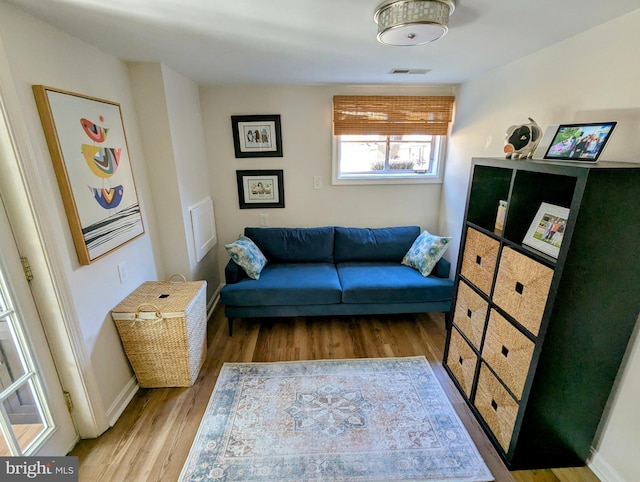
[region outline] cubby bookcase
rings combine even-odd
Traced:
[[[586,462],[640,311],[640,164],[600,162],[593,164],[488,158],[474,158],[472,164],[455,284],[454,302],[448,326],[443,365],[508,467],[512,470],[580,466]],[[557,258],[523,243],[543,202],[569,210]],[[506,201],[506,214],[502,229],[495,228],[499,202]]]

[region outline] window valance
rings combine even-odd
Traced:
[[[364,135],[368,134],[387,135],[448,135],[448,126],[451,121],[455,96],[334,96],[333,100],[334,106],[333,117],[334,135]]]

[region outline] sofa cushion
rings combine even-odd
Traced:
[[[335,243],[334,254],[336,263],[348,261],[389,261],[400,262],[420,233],[420,228],[416,226],[403,226],[399,227],[377,228],[361,228],[335,227]]]
[[[238,306],[268,306],[322,304],[341,303],[341,287],[336,270],[335,265],[328,263],[282,263],[280,264],[268,264],[263,270],[258,280],[244,279],[236,283],[225,285],[221,291],[221,301],[223,305]]]
[[[430,274],[449,246],[451,237],[443,237],[430,234],[427,230],[420,234],[402,260],[402,264],[416,269],[425,277]]]
[[[334,227],[299,228],[268,228],[246,227],[244,234],[253,240],[266,257],[269,262],[300,263],[314,262],[323,263],[330,263],[334,261],[333,255],[334,241]]]
[[[259,249],[251,239],[241,234],[237,240],[224,246],[231,259],[238,265],[243,268],[249,277],[253,279],[258,279],[262,270],[266,264],[267,260]]]
[[[436,263],[436,265],[432,271],[431,275],[434,275],[441,278],[448,278],[450,274],[451,268],[451,263],[443,257]]]
[[[407,266],[392,262],[345,262],[337,264],[337,270],[343,291],[342,298],[343,303],[394,303],[423,302],[451,300],[453,291],[453,281],[434,276],[424,277],[416,270]]]

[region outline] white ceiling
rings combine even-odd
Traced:
[[[437,42],[414,47],[393,47],[380,44],[376,41],[377,26],[372,18],[380,0],[11,0],[4,0],[61,29],[66,32],[124,60],[160,62],[202,85],[225,84],[319,84],[336,83],[359,84],[454,84],[464,82],[484,72],[640,8],[640,0],[458,0],[456,9],[450,19],[448,34]],[[431,69],[427,75],[392,75],[388,72],[394,68]]]

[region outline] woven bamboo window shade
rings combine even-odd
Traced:
[[[448,125],[451,121],[454,101],[454,96],[334,96],[333,100],[334,106],[333,119],[334,135],[365,135],[369,134],[388,135],[448,135]]]

